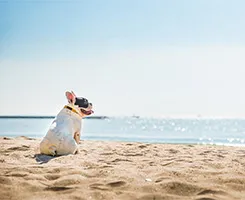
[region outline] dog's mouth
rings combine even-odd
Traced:
[[[95,112],[92,110],[90,110],[88,111],[81,108],[80,109],[80,110],[83,114],[87,115],[91,115],[93,113]]]

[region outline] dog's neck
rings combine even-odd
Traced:
[[[73,109],[70,111],[73,112],[81,118],[84,118],[86,116],[82,113],[81,113],[80,109],[76,106],[73,104],[70,103],[68,104],[64,107],[69,107],[65,109],[67,109],[71,110],[69,108]]]

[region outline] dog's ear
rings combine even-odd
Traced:
[[[74,93],[75,92],[70,92],[68,91],[64,94],[66,94],[67,99],[69,103],[74,104],[75,103],[75,99],[76,97]]]
[[[71,92],[74,96],[76,99],[76,96],[74,92],[72,90]]]

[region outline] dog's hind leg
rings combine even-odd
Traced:
[[[53,145],[49,147],[49,151],[52,156],[56,156],[57,155],[57,151],[55,146]]]

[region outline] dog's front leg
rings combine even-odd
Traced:
[[[78,145],[80,141],[80,132],[75,132],[74,136],[74,140],[75,140]],[[77,145],[77,149],[74,154],[78,154],[79,152],[78,146]]]

